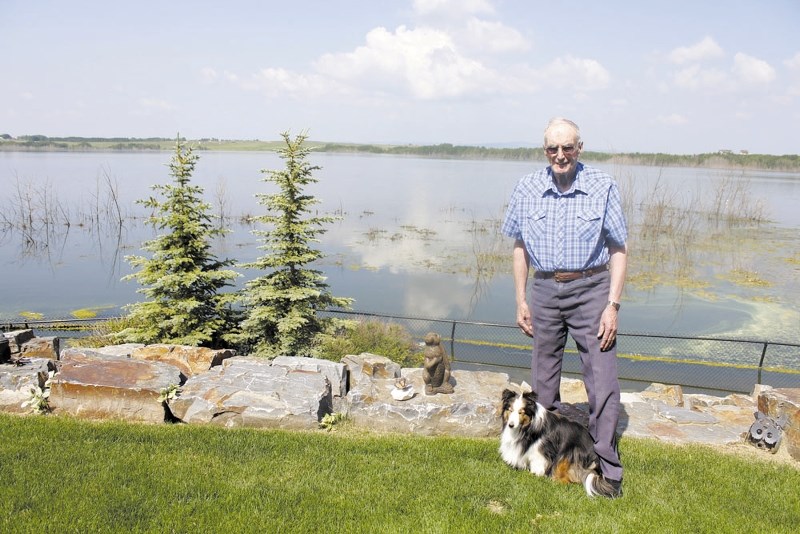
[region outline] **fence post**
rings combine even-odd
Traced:
[[[758,368],[757,378],[757,382],[760,386],[762,382],[762,371],[763,365],[765,358],[766,353],[769,342],[765,341],[763,344],[763,348]]]
[[[452,321],[451,334],[451,343],[450,341],[451,348],[450,352],[451,356],[450,355],[451,360],[455,360],[454,344],[455,338],[456,320]]]

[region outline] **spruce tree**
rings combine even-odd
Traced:
[[[317,181],[312,174],[321,167],[311,165],[307,160],[310,149],[303,146],[307,135],[301,134],[292,139],[287,131],[282,134],[285,144],[277,153],[285,162],[285,170],[263,170],[263,182],[272,182],[278,186],[279,192],[272,194],[256,194],[259,204],[267,208],[267,213],[254,219],[268,228],[253,230],[266,254],[241,267],[268,272],[248,282],[243,293],[246,317],[240,325],[240,331],[234,338],[251,354],[268,357],[280,355],[311,356],[316,354],[319,334],[328,333],[333,326],[333,319],[320,317],[317,312],[333,307],[347,308],[352,300],[332,296],[322,272],[313,268],[312,264],[323,257],[323,253],[313,247],[319,235],[325,232],[324,225],[334,221],[334,217],[312,216],[310,208],[319,201],[303,192],[304,187]]]
[[[211,252],[211,240],[226,231],[212,224],[211,206],[202,200],[203,189],[189,183],[198,158],[178,137],[169,168],[173,180],[171,184],[152,186],[160,198],[151,197],[138,202],[152,210],[148,221],[160,234],[154,239],[144,243],[141,249],[151,253],[150,257],[130,256],[125,258],[137,271],[122,279],[138,281],[141,287],[138,292],[144,294],[147,300],[127,306],[132,326],[118,333],[118,338],[126,342],[153,343],[168,343],[216,347],[221,346],[222,336],[235,324],[231,307],[236,293],[221,293],[224,288],[231,285],[239,273],[225,268],[234,264],[233,260],[218,260]]]

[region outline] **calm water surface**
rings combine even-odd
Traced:
[[[521,176],[544,165],[540,162],[445,160],[389,156],[314,154],[311,162],[321,167],[315,174],[319,181],[307,191],[319,199],[318,212],[339,215],[318,244],[328,255],[321,266],[335,295],[355,298],[355,310],[424,317],[473,320],[510,324],[514,322],[513,284],[509,270],[511,242],[498,234],[498,224],[514,185]],[[597,166],[615,174],[628,201],[632,236],[651,214],[644,206],[666,196],[681,219],[680,209],[701,210],[713,204],[720,190],[745,189],[748,206],[760,204],[770,223],[692,229],[687,242],[664,242],[656,252],[649,238],[638,236],[632,239],[630,280],[626,287],[621,325],[624,332],[728,336],[800,343],[800,209],[800,175],[786,173],[640,167],[602,164]],[[49,317],[68,317],[75,309],[98,308],[101,314],[119,314],[119,307],[138,299],[136,283],[119,281],[130,269],[123,256],[139,253],[140,243],[154,235],[138,218],[147,214],[134,200],[149,197],[153,183],[168,183],[169,153],[0,153],[0,210],[0,319],[11,320],[23,312],[37,312]],[[231,233],[214,245],[218,255],[248,262],[261,254],[250,227],[239,223],[241,215],[263,213],[253,194],[274,192],[272,184],[262,183],[260,169],[282,169],[282,161],[272,153],[201,153],[192,182],[203,187],[213,212],[226,212]],[[73,222],[68,228],[55,216],[55,225],[26,232],[14,224],[25,201]],[[91,215],[109,207],[108,184],[114,185],[124,220],[121,231],[93,221]],[[747,285],[730,273],[748,273],[764,283]],[[243,270],[242,281],[257,275]]]

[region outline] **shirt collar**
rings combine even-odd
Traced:
[[[563,193],[560,192],[553,181],[553,178],[550,165],[547,168],[547,181],[545,187],[542,192],[542,194],[552,193],[558,196],[564,196],[579,192],[587,193],[585,181],[582,177],[584,168],[583,163],[578,162],[576,169],[576,177],[570,189]]]

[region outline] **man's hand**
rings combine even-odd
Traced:
[[[618,317],[618,312],[614,307],[609,305],[604,310],[601,316],[600,325],[597,336],[601,341],[600,349],[603,351],[609,350],[613,345],[616,339],[618,325],[617,321]]]
[[[533,328],[530,311],[528,306],[526,302],[523,302],[517,305],[517,324],[523,331],[528,337],[533,337]]]

